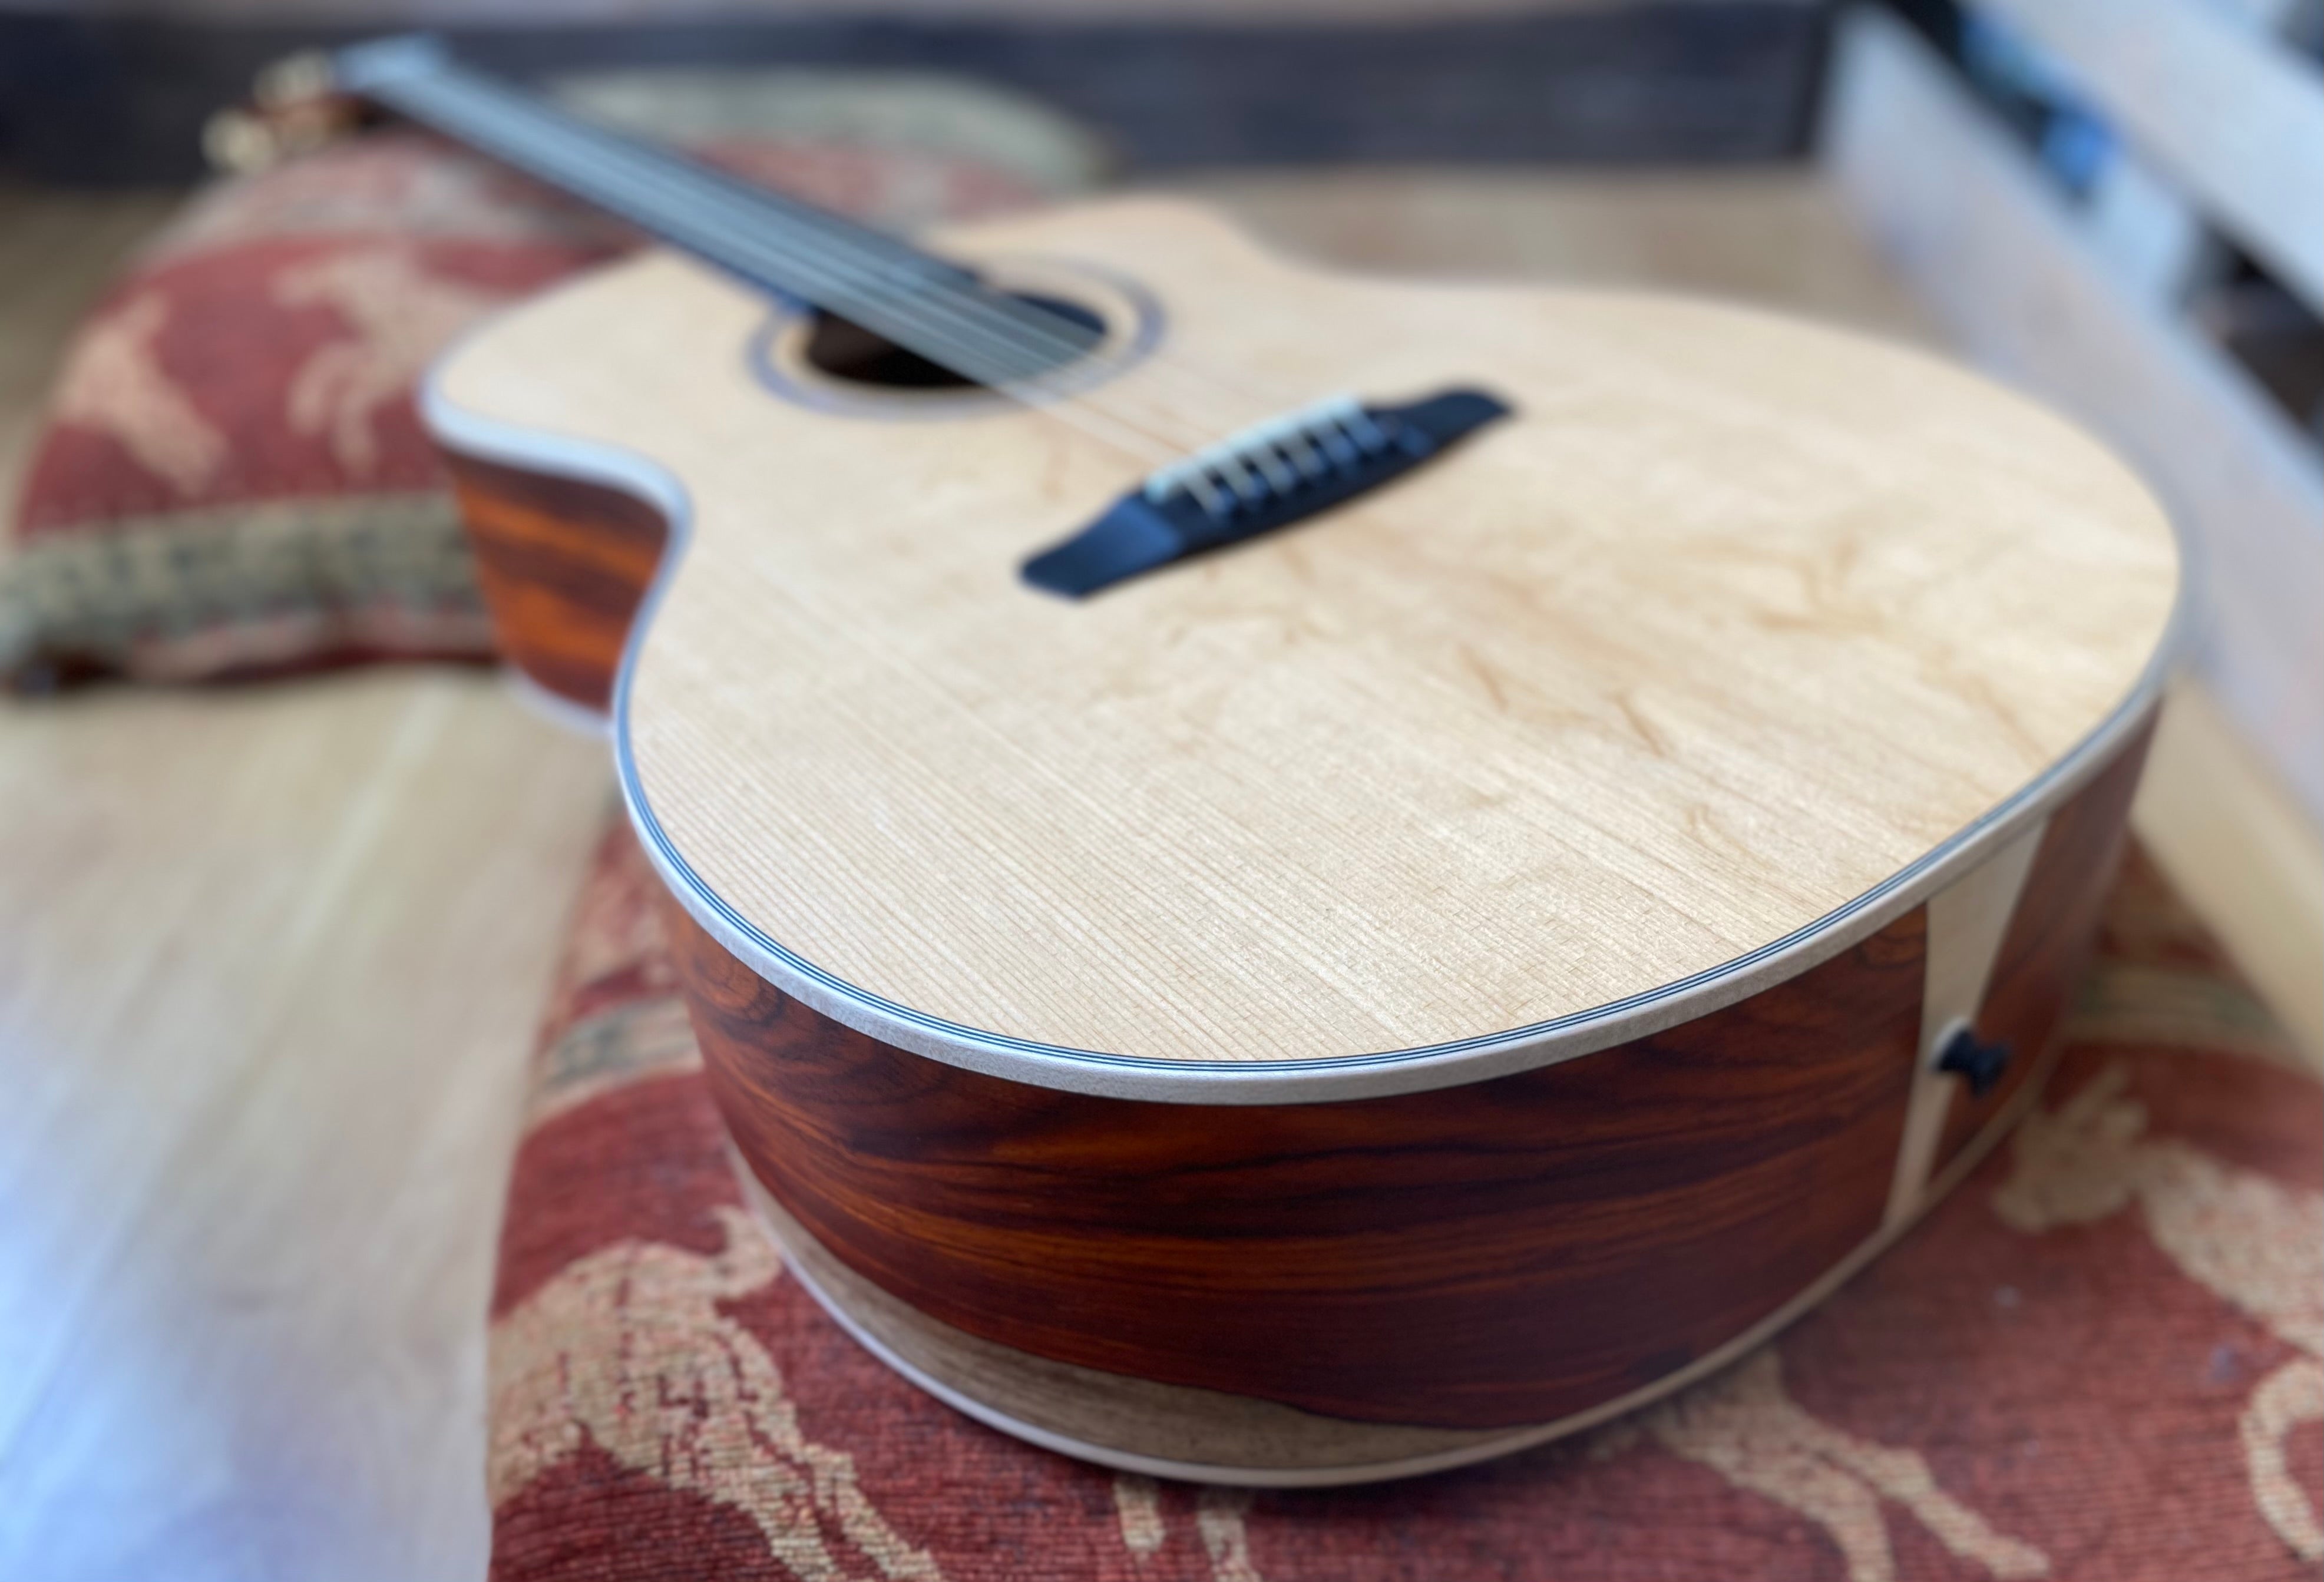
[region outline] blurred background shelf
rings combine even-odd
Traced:
[[[696,3],[642,8],[595,3],[304,5],[244,0],[128,5],[68,5],[0,16],[0,127],[20,164],[51,179],[132,180],[190,177],[202,117],[244,91],[254,71],[291,51],[412,25],[438,28],[480,64],[528,77],[653,63],[942,69],[1021,89],[1087,120],[1137,169],[1272,161],[1455,161],[1739,163],[1795,156],[1805,148],[1827,6],[1815,0],[1008,0],[967,6],[918,0],[824,4]]]

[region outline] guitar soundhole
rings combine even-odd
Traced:
[[[799,354],[808,365],[830,379],[848,384],[898,391],[943,391],[977,388],[981,382],[836,315],[817,311],[810,321],[806,342]],[[1056,315],[1088,336],[1085,344],[1069,334],[1059,338],[1052,361],[1030,364],[1036,374],[1078,360],[1103,341],[1106,325],[1100,314],[1063,298],[1015,292],[1015,299]]]
[[[971,342],[968,375],[942,365],[943,347],[932,343],[925,355],[835,314],[801,312],[786,305],[767,320],[750,341],[745,357],[758,382],[781,400],[825,413],[876,422],[936,420],[988,413],[1005,398],[976,379],[975,353],[991,343]],[[1160,341],[1166,326],[1160,303],[1135,280],[1079,262],[1024,256],[979,264],[979,276],[1017,301],[1057,316],[1063,322],[1026,340],[1012,336],[1007,378],[1038,378],[1055,370],[1051,393],[1091,389],[1137,365]],[[947,322],[931,316],[926,320],[932,337],[944,333]],[[1048,361],[1025,354],[1028,345],[1054,353]]]

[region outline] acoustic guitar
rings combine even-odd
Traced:
[[[2135,477],[2090,438],[2033,403],[1914,349],[1675,295],[1370,280],[1282,261],[1188,203],[1134,196],[943,231],[910,245],[576,120],[407,40],[339,54],[336,84],[613,212],[666,243],[514,308],[447,355],[424,390],[510,661],[540,693],[606,721],[631,816],[666,885],[684,991],[745,1188],[801,1279],[862,1345],[961,1411],[1050,1448],[1148,1473],[1253,1484],[1354,1482],[1454,1466],[1571,1432],[1672,1390],[1757,1346],[1845,1282],[1968,1171],[2031,1100],[2094,929],[2153,718],[2181,580],[2172,525]]]

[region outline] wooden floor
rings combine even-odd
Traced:
[[[410,669],[221,694],[110,692],[0,710],[0,1577],[48,1581],[470,1578],[483,1575],[482,1317],[530,1023],[588,843],[610,804],[602,748],[532,719],[487,676]],[[1406,270],[1560,275],[1730,292],[1923,339],[1928,330],[1809,177],[1572,179],[1517,173],[1353,172],[1222,178],[1202,185],[1288,247]],[[2197,695],[2169,727],[2140,823],[2291,1004],[2315,1000],[2315,836],[2241,762],[2239,746]],[[107,261],[162,212],[154,197],[65,199],[0,191],[0,492],[13,497],[38,393],[72,312],[99,287]]]
[[[34,1582],[479,1577],[487,1538],[481,1435],[484,1307],[528,1043],[567,907],[613,796],[602,746],[536,720],[484,674],[416,668],[208,694],[110,689],[52,704],[0,705],[0,1578]],[[110,258],[167,208],[157,198],[39,198],[0,193],[0,492],[13,500],[33,414],[66,326],[102,282]]]

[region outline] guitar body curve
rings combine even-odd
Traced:
[[[490,326],[440,368],[427,394],[511,659],[543,690],[612,717],[632,813],[669,887],[680,978],[745,1183],[802,1276],[847,1328],[915,1380],[990,1422],[1079,1455],[1164,1474],[1250,1483],[1342,1483],[1456,1465],[1577,1429],[1695,1378],[1810,1308],[1961,1175],[2033,1096],[2113,869],[2156,704],[2178,578],[2170,531],[2133,480],[2064,424],[1913,353],[1678,299],[1351,281],[1272,260],[1198,210],[1137,200],[957,233],[949,249],[1029,282],[1087,281],[1121,336],[1151,336],[1156,355],[1113,380],[1108,420],[1171,436],[1211,422],[1184,363],[1252,370],[1272,388],[1397,395],[1465,380],[1511,398],[1515,417],[1350,511],[1071,603],[1023,587],[1017,564],[1100,512],[1137,475],[1121,443],[985,397],[823,391],[763,299],[668,255],[614,267]]]

